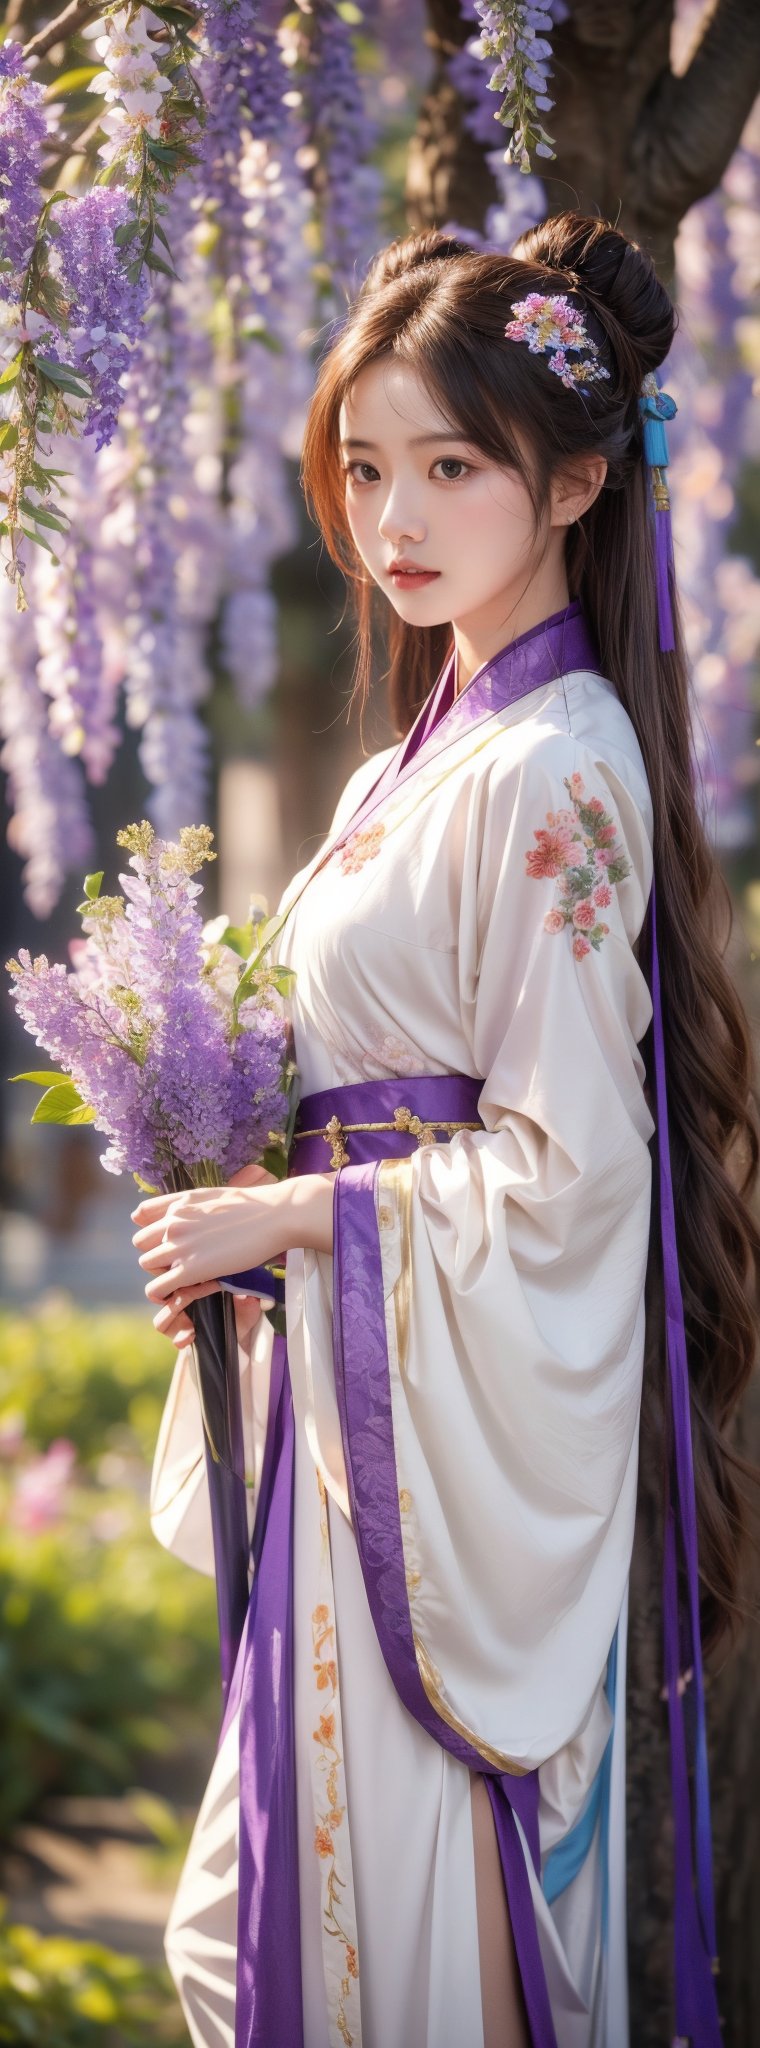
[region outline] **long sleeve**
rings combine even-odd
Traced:
[[[634,951],[652,881],[648,791],[628,763],[615,769],[565,733],[554,733],[488,779],[464,846],[458,959],[462,1016],[473,1072],[484,1077],[478,1110],[485,1126],[379,1166],[375,1186],[385,1301],[393,1432],[407,1586],[418,1657],[441,1708],[486,1748],[528,1769],[580,1734],[599,1688],[624,1595],[633,1540],[651,1178],[648,1141],[653,1129],[638,1046],[652,1015],[648,988]]]

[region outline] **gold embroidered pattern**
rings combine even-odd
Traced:
[[[313,1737],[318,1749],[318,1765],[324,1779],[325,1809],[318,1814],[314,1840],[315,1853],[327,1865],[324,1930],[343,1944],[345,1969],[341,1979],[336,2025],[346,2048],[351,2048],[354,2039],[346,2012],[354,1983],[359,1980],[359,1967],[356,1947],[348,1938],[339,1916],[340,1895],[346,1886],[338,1871],[335,1837],[344,1822],[345,1806],[340,1804],[339,1779],[342,1756],[336,1742],[336,1721],[335,1706],[338,1690],[338,1677],[335,1653],[335,1629],[327,1602],[319,1602],[312,1614],[314,1668],[318,1693],[330,1695],[323,1702]],[[323,1500],[323,1487],[320,1483],[320,1495]]]

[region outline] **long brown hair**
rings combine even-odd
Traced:
[[[753,1368],[760,1238],[749,1203],[758,1168],[758,1137],[752,1097],[752,1048],[745,1013],[723,960],[731,926],[731,901],[703,831],[694,785],[689,676],[676,600],[674,652],[660,651],[638,395],[644,375],[664,363],[675,331],[677,313],[647,254],[604,221],[569,212],[547,219],[522,237],[510,254],[481,251],[435,230],[400,238],[379,253],[321,363],[306,427],[302,468],[304,494],[331,555],[355,589],[358,650],[354,693],[364,705],[373,671],[373,610],[379,593],[355,549],[346,515],[339,441],[339,411],[362,368],[384,355],[417,371],[451,425],[495,463],[518,470],[531,497],[537,535],[555,471],[592,450],[607,460],[605,486],[568,533],[566,564],[570,596],[580,598],[597,640],[603,673],[613,680],[641,745],[653,801],[660,965],[668,1044],[668,1084],[672,1155],[689,1356],[705,1643],[715,1643],[740,1610],[738,1588],[746,1509],[736,1473],[750,1471],[726,1440],[726,1427]],[[560,288],[582,312],[609,378],[568,390],[544,358],[503,340],[512,299]],[[399,738],[408,731],[453,642],[450,624],[418,629],[391,612],[388,628],[390,708]],[[648,1287],[648,1356],[659,1361],[652,1394],[661,1416],[663,1340],[659,1289]],[[531,450],[527,463],[512,427],[517,420]]]

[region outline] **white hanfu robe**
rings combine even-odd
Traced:
[[[274,950],[297,974],[291,1018],[303,1094],[371,1078],[457,1073],[482,1077],[479,1130],[465,1130],[378,1170],[386,1302],[406,1291],[403,1361],[388,1317],[394,1435],[415,1646],[442,1710],[483,1750],[540,1775],[539,1832],[546,1891],[530,1874],[558,2048],[623,2048],[627,2040],[624,1703],[627,1587],[634,1528],[653,1132],[640,1047],[653,1010],[636,947],[652,882],[652,805],[638,740],[611,680],[580,669],[533,689],[428,760],[324,866],[314,861],[288,884],[278,909],[294,904]],[[352,1528],[332,1359],[332,1258],[310,1250],[287,1255],[287,1336],[296,1426],[294,1604],[296,1766],[305,2048],[484,2048],[470,1773],[414,1720],[396,1693],[375,1635]],[[196,2048],[233,2048],[238,1733],[233,1719],[214,1765],[167,1929],[167,1952]],[[157,1446],[151,1505],[157,1538],[199,1570],[214,1570],[198,1401],[188,1353],[179,1356]],[[241,1363],[248,1471],[261,1472],[272,1328],[263,1315]],[[328,838],[352,815],[394,749],[364,761],[345,787]],[[572,870],[591,861],[593,885],[578,906]],[[561,1862],[586,1829],[585,1854]],[[606,1756],[606,1798],[596,1798]],[[616,1640],[615,1687],[607,1661]]]

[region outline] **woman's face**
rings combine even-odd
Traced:
[[[340,413],[341,452],[345,469],[346,513],[356,548],[371,577],[386,593],[398,614],[411,625],[426,626],[449,622],[476,638],[507,616],[530,580],[536,553],[532,506],[526,487],[517,473],[498,466],[448,427],[414,370],[386,358],[369,365],[359,375]],[[438,571],[433,581],[413,585],[394,580],[390,563],[399,555],[423,569]]]

